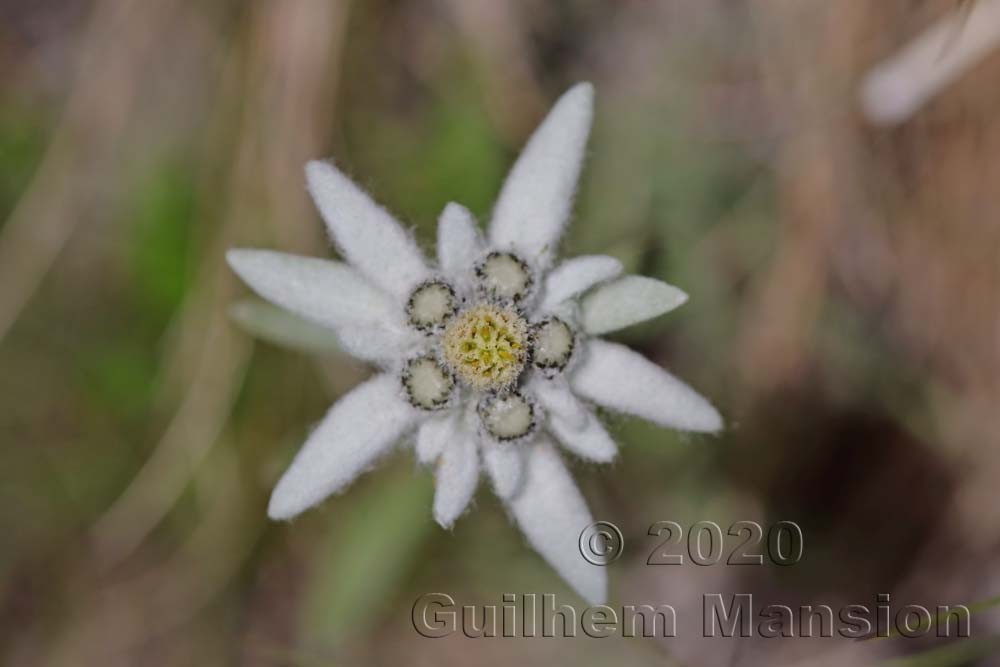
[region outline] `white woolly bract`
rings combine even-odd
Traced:
[[[549,416],[548,425],[550,432],[557,438],[564,448],[586,460],[598,463],[608,463],[616,457],[618,449],[616,444],[599,420],[592,414],[588,414],[584,424],[578,428],[569,424],[559,416],[553,414]]]
[[[383,361],[388,356],[396,356],[417,338],[402,322],[400,308],[391,297],[379,289],[348,265],[330,260],[292,255],[268,250],[233,249],[227,252],[227,261],[236,273],[262,297],[297,315],[335,331],[343,347],[354,356],[371,361]]]
[[[444,447],[437,465],[435,494],[433,504],[433,513],[436,521],[444,528],[450,528],[458,517],[464,512],[475,492],[477,486],[480,466],[477,450],[477,440],[472,433],[457,431],[453,440]]]
[[[268,250],[232,249],[227,252],[227,261],[236,273],[262,297],[308,319],[332,328],[348,324],[394,325],[399,319],[399,306],[387,295],[375,287],[348,265],[330,260],[292,255]]]
[[[527,450],[523,487],[519,493],[507,501],[507,506],[532,547],[590,604],[604,604],[607,593],[607,577],[605,568],[590,564],[579,552],[578,540],[581,532],[592,523],[592,518],[583,498],[555,449],[544,437]]]
[[[383,373],[358,386],[335,403],[307,440],[274,490],[269,503],[268,514],[272,519],[289,519],[344,488],[359,474],[367,469],[411,428],[419,418],[418,412],[401,398],[398,377]]]
[[[544,312],[550,311],[562,303],[579,295],[598,284],[617,277],[623,270],[621,262],[613,257],[600,255],[582,256],[564,261],[552,270],[545,279],[543,299],[540,308]]]
[[[316,354],[335,354],[341,351],[336,335],[329,327],[325,327],[264,300],[250,298],[234,302],[228,309],[229,318],[254,337],[285,348]]]
[[[571,391],[564,377],[560,376],[551,379],[535,376],[529,384],[530,389],[544,409],[551,415],[557,415],[571,428],[583,428],[586,424],[590,411]]]
[[[517,493],[520,489],[523,476],[523,448],[520,444],[504,443],[498,443],[487,440],[482,443],[482,453],[484,467],[492,483],[495,492],[502,499],[508,499]]]
[[[477,258],[483,253],[483,241],[474,217],[465,207],[452,202],[447,205],[439,218],[437,236],[437,254],[440,267],[445,276],[456,282],[468,279],[468,274]]]
[[[596,335],[610,332],[657,317],[685,303],[688,297],[683,291],[669,284],[647,277],[630,275],[622,277],[596,288],[581,300],[581,321],[584,331],[592,335]]]
[[[400,357],[412,354],[420,339],[403,330],[366,326],[340,326],[336,331],[338,341],[343,350],[355,358],[372,362],[388,370],[395,368],[396,363]]]
[[[638,416],[661,425],[688,431],[715,432],[722,428],[722,418],[709,402],[683,382],[637,353],[621,345],[597,339],[591,339],[585,343],[581,359],[571,374],[570,383],[576,393],[598,404],[614,410]]]
[[[429,270],[417,245],[411,236],[387,211],[372,200],[368,195],[330,163],[321,161],[311,161],[306,168],[308,187],[334,241],[346,259],[373,282],[386,291],[404,300],[417,284],[429,278]]]
[[[415,440],[415,449],[417,460],[422,464],[429,464],[437,460],[447,445],[454,437],[457,425],[457,419],[454,411],[446,411],[442,414],[431,416],[424,420],[418,428]]]
[[[506,179],[494,209],[489,231],[490,242],[498,249],[512,249],[536,267],[546,267],[551,260],[569,216],[593,115],[593,88],[588,82],[576,85],[563,95],[531,138]]]

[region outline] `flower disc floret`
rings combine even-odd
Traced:
[[[530,349],[530,332],[526,320],[515,310],[490,304],[480,304],[456,316],[446,328],[442,339],[443,355],[445,360],[459,379],[471,388],[481,391],[496,391],[510,388],[515,384],[523,369]]]
[[[427,410],[436,410],[444,408],[448,404],[454,385],[454,380],[447,371],[438,364],[434,358],[425,356],[410,360],[403,371],[402,382],[410,403],[415,407]]]
[[[533,282],[531,273],[526,263],[512,253],[504,252],[491,252],[475,267],[476,275],[485,294],[494,299],[510,302],[520,302],[530,292]]]
[[[414,290],[407,303],[406,310],[410,324],[419,330],[428,333],[439,331],[444,324],[457,310],[457,300],[453,289],[446,283],[436,280],[423,283]]]
[[[565,322],[556,317],[549,317],[535,325],[533,337],[534,341],[533,362],[536,367],[551,375],[564,369],[569,361],[575,346],[575,342],[573,332]]]

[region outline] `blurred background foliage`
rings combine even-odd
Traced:
[[[858,114],[856,83],[871,66],[958,5],[945,0],[567,2],[466,0],[278,1],[4,0],[0,12],[0,656],[9,665],[608,664],[928,664],[993,664],[998,621],[988,604],[973,621],[974,642],[702,639],[701,593],[754,592],[757,604],[874,604],[876,592],[932,607],[987,599],[998,592],[1000,433],[1000,223],[996,207],[1000,169],[1000,56],[993,54],[898,128],[873,127]],[[419,594],[445,590],[463,604],[498,604],[503,592],[549,592],[580,602],[525,544],[487,488],[451,533],[430,520],[431,475],[404,452],[291,525],[270,523],[264,514],[268,492],[316,419],[369,370],[338,353],[327,334],[252,300],[223,264],[227,246],[261,246],[314,255],[330,253],[303,186],[302,164],[328,154],[432,245],[436,217],[449,200],[465,204],[485,221],[501,180],[528,134],[557,95],[576,80],[592,80],[598,91],[596,124],[566,252],[614,254],[636,271],[680,285],[692,298],[682,310],[619,335],[710,397],[730,423],[722,438],[692,437],[609,415],[623,455],[608,468],[571,463],[595,515],[624,528],[627,553],[611,568],[612,604],[671,603],[680,615],[677,639],[423,639],[412,630],[409,610]],[[793,519],[805,529],[805,559],[791,568],[649,567],[650,523]]]

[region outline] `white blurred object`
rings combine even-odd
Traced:
[[[925,103],[985,57],[991,50],[1000,45],[1000,0],[975,0],[967,11],[962,10],[953,12],[920,35],[898,52],[872,69],[862,81],[860,93],[863,111],[871,122],[881,125],[893,125],[905,121]]]

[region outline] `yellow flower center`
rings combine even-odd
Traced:
[[[481,304],[457,316],[448,324],[443,337],[444,358],[459,378],[472,388],[483,391],[507,389],[513,386],[522,370],[527,356],[529,341],[529,329],[524,319],[513,310],[488,304]]]

